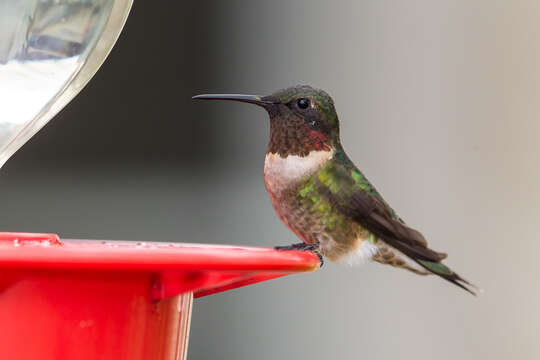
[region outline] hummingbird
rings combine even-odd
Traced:
[[[267,111],[270,119],[270,133],[264,166],[264,182],[275,211],[282,222],[301,239],[301,243],[285,246],[276,246],[277,250],[310,250],[315,252],[323,262],[323,256],[331,261],[352,264],[367,260],[407,270],[420,275],[434,274],[475,295],[473,285],[442,263],[448,255],[430,249],[423,235],[406,224],[391,207],[346,154],[341,143],[339,122],[333,99],[324,91],[305,85],[296,85],[266,96],[233,94],[208,94],[193,96],[198,100],[230,100],[258,105]]]

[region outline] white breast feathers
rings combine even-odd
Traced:
[[[295,155],[290,155],[284,158],[277,154],[270,153],[266,155],[264,170],[265,178],[267,185],[272,185],[268,183],[278,182],[283,185],[300,180],[310,175],[316,171],[330,159],[331,159],[334,154],[334,150],[328,151],[311,151],[308,155],[303,157]]]

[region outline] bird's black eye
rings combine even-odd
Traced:
[[[297,100],[297,104],[300,109],[305,109],[309,107],[310,105],[310,100],[305,98],[301,98]]]

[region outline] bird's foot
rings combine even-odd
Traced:
[[[298,243],[294,244],[285,246],[275,246],[274,249],[277,250],[290,250],[307,251],[311,251],[315,253],[318,257],[320,261],[320,267],[324,266],[324,261],[323,257],[319,252],[319,246],[315,244]]]
[[[303,242],[302,243],[298,243],[285,246],[275,246],[274,249],[277,250],[301,250],[299,251],[306,250],[314,250],[318,247],[312,244],[308,244]]]

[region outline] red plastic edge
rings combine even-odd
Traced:
[[[0,268],[13,270],[6,273],[13,277],[19,278],[29,271],[66,271],[71,274],[81,272],[150,273],[155,280],[152,291],[156,300],[167,298],[188,291],[193,291],[196,298],[279,277],[293,273],[315,271],[319,266],[319,258],[311,252],[293,251],[278,251],[268,248],[246,247],[176,243],[73,240],[60,240],[56,234],[0,233]],[[4,277],[2,283],[9,284],[14,280]]]
[[[14,246],[18,243],[27,242],[31,242],[48,243],[49,245],[58,246],[62,245],[59,238],[57,234],[41,233],[28,233],[20,232],[22,233],[6,232],[0,232],[0,241],[9,241],[14,242]]]

